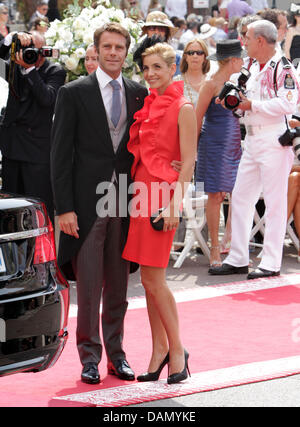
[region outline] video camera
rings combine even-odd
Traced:
[[[293,129],[287,129],[284,134],[279,137],[279,141],[282,146],[293,146],[293,147],[295,154],[299,161],[300,161],[300,127],[297,127]],[[295,119],[300,121],[300,117],[295,115],[292,115],[292,119]]]
[[[241,70],[238,80],[238,84],[236,85],[229,81],[225,83],[221,91],[218,96],[221,102],[224,98],[225,107],[230,110],[235,110],[239,105],[241,101],[240,97],[239,92],[245,93],[246,84],[251,74],[244,66]]]
[[[22,51],[23,57],[23,61],[29,65],[34,64],[38,61],[39,55],[46,57],[51,57],[56,59],[59,58],[59,50],[53,48],[49,46],[44,46],[39,49],[34,46],[33,42],[28,46],[24,47],[22,46],[17,34],[16,33],[13,37],[11,48],[11,60],[15,62],[15,56],[17,52]]]

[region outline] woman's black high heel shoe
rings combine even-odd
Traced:
[[[164,359],[157,370],[155,372],[151,372],[142,374],[137,377],[137,381],[142,382],[153,381],[157,381],[159,378],[161,372],[165,365],[168,364],[169,360],[169,354],[168,352],[166,356]]]
[[[190,371],[188,366],[188,362],[189,354],[185,349],[184,352],[184,356],[185,362],[183,371],[169,375],[167,379],[167,383],[170,384],[175,384],[188,378],[188,375],[191,376]]]

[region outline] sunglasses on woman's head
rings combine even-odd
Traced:
[[[195,54],[198,56],[204,55],[205,53],[204,51],[200,50],[188,50],[190,51],[186,51],[185,53],[190,56],[193,56]]]

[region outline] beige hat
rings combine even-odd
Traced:
[[[169,28],[170,32],[170,36],[173,37],[174,35],[178,30],[178,28],[174,27],[173,23],[169,20],[167,15],[165,13],[157,11],[155,11],[148,14],[145,22],[143,28],[142,26],[143,33],[146,33],[147,27],[152,26],[160,26]]]
[[[208,24],[203,24],[200,29],[200,31],[199,38],[204,39],[206,39],[214,35],[217,30],[217,28],[212,26]]]

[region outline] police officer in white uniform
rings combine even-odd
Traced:
[[[248,274],[247,279],[280,275],[283,245],[287,221],[287,194],[288,178],[294,158],[292,147],[283,147],[277,139],[287,130],[285,116],[295,113],[300,94],[299,85],[294,68],[283,61],[281,55],[276,50],[277,29],[273,23],[265,20],[259,20],[248,26],[245,43],[249,56],[256,59],[250,69],[251,76],[247,83],[247,91],[240,104],[239,108],[245,112],[244,120],[247,132],[244,149],[232,195],[232,236],[230,252],[221,267],[212,267],[209,272],[215,275],[248,273],[249,257],[249,241],[253,220],[255,206],[262,192],[266,206],[264,243],[262,258],[258,268]],[[277,88],[273,85],[276,80]]]

